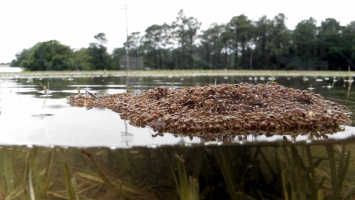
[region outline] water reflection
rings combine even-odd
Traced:
[[[53,145],[76,146],[99,146],[116,147],[127,146],[168,145],[185,143],[190,144],[199,144],[205,142],[199,138],[185,138],[167,133],[164,137],[159,136],[155,137],[156,133],[147,128],[134,127],[120,119],[119,115],[108,110],[97,109],[87,110],[83,108],[74,108],[66,104],[66,97],[87,91],[94,93],[105,93],[109,94],[125,92],[127,88],[126,84],[127,80],[125,77],[87,77],[85,78],[30,78],[1,80],[0,93],[0,105],[1,109],[0,124],[0,131],[3,135],[0,140],[0,144],[16,144],[20,145],[27,144],[48,146]],[[227,83],[231,84],[244,82],[259,83],[265,83],[271,80],[285,86],[301,89],[307,89],[312,85],[315,93],[319,93],[326,98],[347,106],[354,114],[355,108],[355,100],[354,91],[351,87],[352,83],[348,77],[344,78],[339,77],[327,78],[317,81],[318,77],[301,77],[297,78],[279,77],[212,77],[183,77],[179,78],[173,77],[160,78],[148,77],[130,77],[129,86],[132,93],[140,93],[159,86],[179,88],[185,86]],[[121,133],[127,130],[131,135],[122,137]],[[49,93],[43,89],[43,85],[49,85]],[[354,130],[350,128],[347,133],[353,134]],[[267,138],[266,141],[275,140],[272,138]],[[352,115],[353,125],[354,127],[354,115]],[[263,137],[257,137],[259,141]],[[328,88],[329,84],[333,87]]]

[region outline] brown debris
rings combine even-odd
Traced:
[[[228,136],[252,134],[258,135],[263,134],[269,135],[302,134],[315,134],[322,135],[339,131],[339,125],[350,125],[349,111],[346,107],[325,99],[321,96],[310,91],[288,88],[273,82],[269,83],[256,85],[245,83],[231,85],[227,84],[187,87],[172,90],[167,88],[159,87],[140,94],[121,93],[123,94],[87,96],[81,95],[68,97],[68,103],[74,106],[99,107],[104,107],[119,113],[123,119],[129,120],[131,124],[142,127],[149,126],[155,131],[159,133],[167,132],[184,135],[205,137]]]

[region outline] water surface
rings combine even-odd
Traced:
[[[95,146],[101,146],[113,148],[139,146],[153,146],[184,144],[188,145],[195,144],[203,144],[207,142],[197,137],[192,138],[177,136],[170,134],[164,134],[164,136],[153,137],[156,133],[148,127],[144,128],[135,127],[120,118],[119,114],[107,109],[97,108],[91,109],[72,107],[66,103],[66,98],[71,95],[83,94],[87,92],[105,94],[122,93],[128,91],[136,93],[141,93],[155,87],[162,87],[177,88],[186,86],[227,83],[232,84],[247,82],[256,84],[271,81],[275,81],[282,85],[305,90],[310,89],[328,99],[347,106],[353,113],[355,109],[355,93],[348,78],[332,77],[232,77],[199,77],[128,77],[120,77],[101,76],[97,77],[75,78],[18,78],[1,80],[0,95],[0,106],[1,110],[0,121],[0,131],[2,135],[0,139],[0,144],[7,145],[24,145],[90,147]],[[256,137],[248,136],[241,142],[273,142],[281,140],[282,136],[267,137],[261,136]],[[344,128],[346,130],[330,136],[330,139],[343,139],[355,135],[353,125]],[[297,141],[307,141],[307,136],[299,136]],[[207,144],[219,144],[223,141],[208,141]],[[234,142],[241,143],[239,138],[235,138]],[[351,119],[354,120],[354,114]]]

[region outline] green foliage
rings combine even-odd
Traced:
[[[341,64],[345,64],[347,63],[342,63],[342,53],[344,52],[343,48],[343,44],[341,36],[342,28],[339,23],[339,22],[332,18],[329,18],[322,22],[320,27],[319,28],[319,32],[318,36],[319,40],[320,56],[322,59],[335,64],[332,68],[333,69],[337,69]]]
[[[69,47],[61,44],[58,41],[52,40],[50,41],[37,43],[35,46],[27,50],[21,51],[23,52],[17,55],[17,60],[13,61],[12,65],[18,64],[20,66],[25,68],[25,69],[37,71],[39,70],[43,71],[48,70],[73,70],[74,68],[72,57],[73,52]]]
[[[28,49],[24,49],[21,53],[16,54],[16,59],[12,61],[11,66],[18,66],[23,67],[27,70],[34,71],[59,70],[91,70],[108,69],[112,69],[112,60],[111,56],[107,53],[107,49],[104,45],[107,41],[104,33],[99,33],[93,37],[98,40],[99,43],[91,43],[89,48],[84,48],[74,51],[68,46],[60,44],[60,42],[53,40],[45,42],[39,42],[34,46]]]
[[[285,139],[283,142],[257,145],[250,145],[194,146],[190,147],[182,146],[151,148],[144,147],[121,149],[97,148],[78,148],[46,147],[4,146],[0,147],[0,199],[136,199],[140,200],[173,199],[286,199],[294,200],[303,199],[319,200],[324,199],[351,199],[354,194],[354,164],[353,145],[338,143],[296,144]]]
[[[21,66],[21,62],[23,62],[29,57],[30,51],[29,49],[23,49],[22,52],[21,52],[17,54],[16,55],[16,59],[12,61],[10,65],[14,67],[19,66]]]
[[[189,17],[189,18],[184,14],[183,10],[180,10],[176,19],[177,20],[172,23],[173,34],[175,37],[177,44],[178,42],[177,55],[177,64],[178,68],[187,69],[192,69],[194,66],[194,45],[196,41],[197,36],[197,32],[200,28],[201,24],[197,19],[193,17]]]
[[[347,58],[347,62],[350,63],[354,62],[355,58],[355,21],[353,21],[347,26],[343,28],[342,35],[343,41],[344,53],[346,53],[345,57]]]
[[[83,48],[76,51],[74,51],[73,56],[73,61],[76,68],[80,70],[90,70],[94,69],[94,67],[90,61],[91,57],[89,54],[87,49]]]
[[[111,69],[112,67],[111,62],[111,58],[109,54],[107,52],[107,48],[102,45],[100,45],[96,43],[91,43],[89,49],[88,47],[87,52],[89,56],[90,57],[88,61],[93,70],[98,70]]]
[[[302,66],[306,69],[310,69],[313,62],[314,63],[319,62],[317,58],[317,51],[316,53],[317,41],[318,41],[316,37],[317,33],[316,20],[312,18],[309,18],[311,19],[301,21],[301,22],[297,24],[296,28],[293,32],[292,38],[294,43],[294,47],[293,45],[295,55],[295,59],[296,63],[294,63],[295,67]]]
[[[219,38],[223,37],[223,34],[226,27],[224,25],[212,24],[208,30],[202,32],[202,35],[200,36],[201,42],[201,47],[199,50],[201,54],[202,58],[205,62],[203,62],[203,68],[206,69],[220,69],[225,68],[226,64],[227,66],[226,60],[222,59],[225,58],[222,54],[227,49],[226,44]]]
[[[104,33],[99,33],[93,37],[98,40],[101,46],[102,45],[107,43],[107,39]]]
[[[116,70],[120,70],[122,66],[121,67],[121,62],[126,53],[124,48],[117,48],[113,50],[112,57],[112,69]]]
[[[272,69],[323,70],[347,70],[348,65],[354,68],[355,58],[355,41],[354,37],[355,27],[354,22],[343,28],[335,19],[327,19],[321,23],[321,26],[317,27],[315,19],[311,18],[301,21],[294,30],[288,29],[285,23],[287,17],[281,13],[270,19],[265,16],[254,22],[244,15],[235,16],[226,24],[213,24],[206,30],[199,31],[201,23],[196,18],[188,17],[180,10],[175,21],[170,24],[154,25],[147,28],[145,35],[139,38],[137,34],[132,33],[127,42],[124,44],[130,56],[144,58],[144,67],[156,69]],[[123,54],[119,62],[125,63]]]
[[[146,29],[145,40],[145,48],[147,51],[146,64],[150,66],[157,67],[155,68],[162,69],[163,67],[163,57],[162,52],[163,54],[163,49],[162,49],[165,45],[164,40],[167,35],[164,35],[164,27],[159,25],[152,25]]]
[[[247,49],[251,49],[250,48],[248,41],[250,41],[253,35],[253,28],[251,20],[249,20],[245,15],[241,15],[232,18],[228,25],[229,27],[229,32],[230,30],[233,34],[233,41],[234,63],[234,68],[237,69],[240,67],[239,65],[243,66],[243,68],[247,67],[248,68],[252,68],[252,66],[247,66],[250,64],[247,59]],[[241,57],[241,61],[239,61],[239,57]],[[241,54],[241,56],[238,55]]]
[[[90,58],[88,61],[93,68],[94,70],[98,70],[111,69],[112,67],[112,61],[110,56],[107,52],[107,48],[103,45],[108,42],[104,33],[100,33],[94,36],[94,38],[98,40],[99,43],[90,43],[90,45],[88,49],[87,48],[87,52]]]
[[[120,64],[126,69],[142,69],[143,67],[143,63],[141,58],[143,53],[142,54],[142,49],[144,48],[142,44],[142,37],[140,36],[140,32],[133,32],[132,34],[128,36],[127,40],[124,44],[125,50],[126,48],[125,58],[120,60],[124,61]],[[130,52],[128,53],[129,59],[129,63],[127,63],[127,52]]]
[[[196,18],[186,16],[182,9],[177,14],[176,20],[169,24],[165,23],[161,25],[155,24],[148,27],[143,35],[139,32],[134,32],[129,35],[122,47],[116,48],[110,56],[105,45],[108,41],[104,33],[99,33],[94,36],[98,43],[90,43],[89,47],[74,51],[67,46],[61,44],[57,41],[40,42],[33,47],[22,51],[16,55],[16,59],[12,61],[11,66],[21,66],[28,70],[96,70],[143,69],[147,68],[152,69],[261,69],[328,70],[347,70],[349,65],[353,70],[355,66],[355,20],[346,26],[341,26],[339,22],[332,18],[325,19],[318,27],[315,19],[311,18],[299,22],[293,31],[285,25],[286,17],[282,12],[270,20],[264,15],[255,22],[244,15],[235,16],[226,24],[213,24],[206,30],[200,30],[201,24]]]

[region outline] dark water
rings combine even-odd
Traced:
[[[70,106],[65,102],[68,96],[89,91],[93,93],[121,93],[129,89],[137,94],[158,86],[174,87],[226,83],[234,84],[243,82],[260,83],[275,81],[284,86],[302,89],[314,88],[314,92],[322,95],[327,99],[346,105],[354,114],[355,108],[355,92],[347,78],[301,77],[297,78],[275,77],[169,77],[165,78],[147,77],[101,77],[85,78],[8,79],[0,81],[0,145],[0,179],[1,199],[25,199],[29,198],[46,199],[273,199],[350,199],[354,193],[355,174],[354,139],[354,115],[352,115],[353,124],[326,139],[322,138],[311,140],[306,137],[295,138],[298,142],[280,137],[247,136],[242,140],[236,138],[234,142],[212,141],[206,142],[199,138],[180,137],[169,134],[152,138],[155,133],[149,128],[138,128],[121,119],[118,114],[106,109],[95,108],[90,110]],[[46,93],[43,89],[43,85],[50,90]]]

